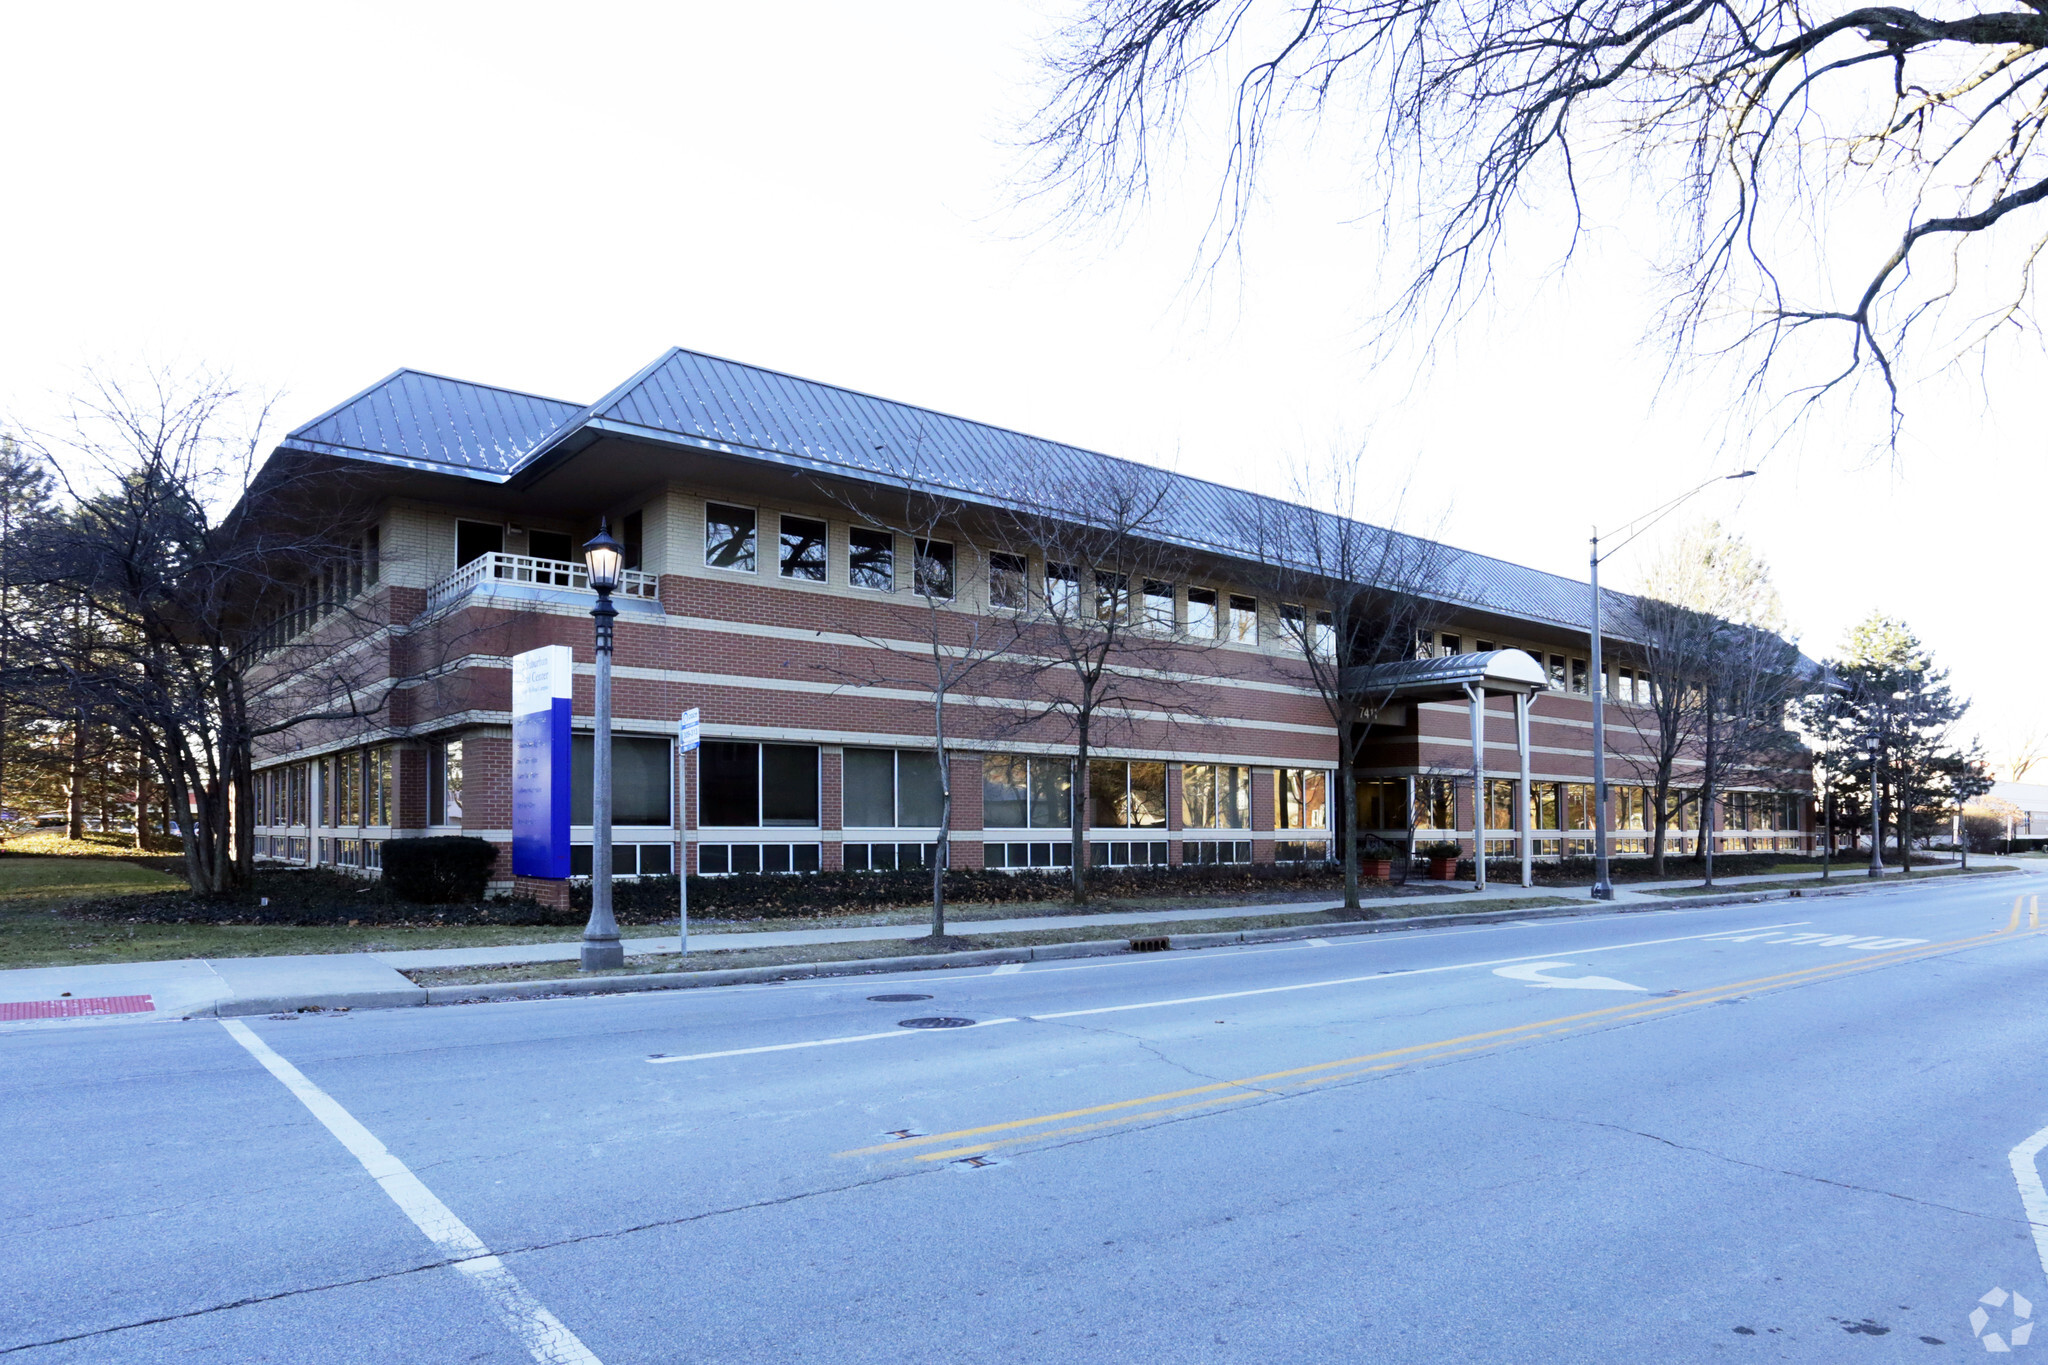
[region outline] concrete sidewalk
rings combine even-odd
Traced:
[[[1332,897],[1300,902],[1173,911],[1149,911],[949,921],[949,932],[965,936],[1135,924],[1174,924],[1205,920],[1299,913],[1329,908]],[[849,942],[909,940],[927,935],[927,923],[882,926],[839,927],[765,932],[692,927],[691,943],[694,950],[737,950]],[[512,965],[552,961],[575,961],[581,953],[578,940],[465,949],[414,950],[374,954],[376,960],[399,970]],[[1525,888],[1517,884],[1493,884],[1483,891],[1472,890],[1472,883],[1447,883],[1464,891],[1385,900],[1385,908],[1404,907],[1407,914],[1422,915],[1436,908],[1538,896],[1590,899],[1586,888]],[[1616,886],[1614,902],[1668,902],[1654,890],[1696,886],[1693,878]],[[664,936],[627,939],[624,946],[629,957],[679,953],[678,936],[672,931]],[[1743,884],[1820,879],[1818,874],[1766,874],[1716,879],[1716,886],[1739,890]],[[1858,880],[1866,875],[1859,865],[1850,869]]]
[[[425,1004],[429,993],[401,974],[401,969],[489,966],[576,960],[580,944],[569,942],[371,954],[349,953],[158,961],[0,971],[0,1032],[55,1023],[263,1014],[308,1008],[377,1008]],[[1307,902],[1167,911],[1127,911],[955,922],[956,933],[982,935],[1138,924],[1158,925],[1300,913],[1328,908],[1328,899]],[[693,948],[727,950],[855,942],[887,943],[922,937],[928,930],[920,924],[771,931],[693,932]],[[1385,908],[1407,910],[1409,915],[1373,922],[1381,928],[1402,928],[1407,920],[1436,923],[1446,915],[1484,914],[1486,903],[1543,895],[1585,899],[1584,888],[1529,888],[1495,885],[1483,891],[1467,890],[1381,902]],[[1648,894],[1656,889],[1697,885],[1689,879],[1616,887],[1614,906],[1682,906],[1692,902]],[[626,941],[628,955],[647,956],[679,952],[672,935]],[[1733,893],[1752,882],[1818,881],[1816,873],[1731,877],[1716,883]],[[1861,867],[1852,865],[1835,874],[1846,887],[1868,884]],[[1596,913],[1605,907],[1586,898],[1585,909]],[[2025,868],[1985,858],[1984,865]],[[1557,915],[1560,907],[1530,914]]]

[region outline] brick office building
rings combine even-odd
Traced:
[[[257,759],[255,813],[258,856],[371,869],[386,839],[458,831],[510,845],[510,656],[559,643],[576,652],[577,870],[588,870],[591,625],[579,549],[603,515],[628,548],[615,653],[615,869],[622,873],[833,869],[917,864],[944,837],[956,866],[1063,866],[1070,800],[1085,804],[1090,861],[1106,865],[1322,859],[1331,848],[1335,731],[1278,614],[1315,610],[1253,591],[1254,568],[1228,535],[1255,496],[1183,479],[1186,581],[1144,584],[1163,631],[1189,644],[1174,714],[1134,709],[1076,782],[1063,731],[1011,722],[1031,705],[1011,681],[957,699],[951,829],[937,828],[930,697],[883,665],[928,640],[929,617],[910,580],[913,553],[944,568],[946,609],[961,626],[997,614],[1020,581],[1048,587],[1046,562],[1005,545],[973,509],[997,504],[1007,470],[1115,461],[1021,434],[677,349],[588,407],[403,370],[290,433],[271,460],[345,473],[356,518],[337,562],[264,606],[264,648],[304,647],[344,617],[397,684],[370,724],[302,726]],[[1390,841],[1473,837],[1474,716],[1459,679],[1480,682],[1488,850],[1545,856],[1591,851],[1591,697],[1605,683],[1611,753],[1628,753],[1638,686],[1625,639],[1607,639],[1608,678],[1589,678],[1585,586],[1486,557],[1448,549],[1440,612],[1418,645],[1441,664],[1380,717],[1359,788],[1361,823]],[[1810,826],[1801,773],[1771,789],[1731,793],[1718,822],[1721,849],[1805,847]],[[915,483],[944,491],[962,513],[915,548],[853,509],[905,496],[902,451],[916,451]],[[1643,793],[1610,758],[1613,853],[1643,851]],[[696,706],[705,733],[681,805],[671,738],[679,711]]]

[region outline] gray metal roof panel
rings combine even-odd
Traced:
[[[288,434],[282,446],[319,453],[358,457],[496,479],[507,477],[546,439],[584,412],[581,405],[406,369],[402,369]]]
[[[821,465],[924,481],[966,495],[1000,498],[1020,467],[1075,471],[1115,457],[1020,432],[678,348],[666,354],[639,377],[587,411],[608,430],[629,427]],[[1445,597],[1458,604],[1582,630],[1590,625],[1586,584],[1447,545]],[[1255,519],[1264,496],[1183,475],[1172,475],[1179,492],[1176,537],[1226,554],[1243,555],[1248,549],[1228,534]],[[1621,627],[1631,597],[1603,591],[1610,628]]]

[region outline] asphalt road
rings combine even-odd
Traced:
[[[0,1359],[42,1362],[1301,1361],[1925,1361],[1984,1354],[1990,1332],[2021,1355],[2048,1282],[2026,1207],[2030,1138],[2048,1128],[2048,939],[2040,876],[2011,876],[1825,900],[1622,915],[1224,950],[690,992],[254,1020],[41,1027],[3,1036],[5,1278],[0,1280]],[[975,1020],[974,1027],[909,1028],[918,1017]]]

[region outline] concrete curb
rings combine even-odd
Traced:
[[[661,972],[628,977],[558,978],[501,984],[433,986],[344,998],[234,1002],[220,1013],[271,1013],[303,1008],[376,1008],[409,1005],[446,1005],[647,992],[1084,958],[1131,954],[1130,939],[1104,939],[1011,948],[741,968]],[[1836,897],[1896,888],[1906,883],[1890,880],[1819,891],[1778,889],[1685,897],[1658,897],[1629,902],[1593,903],[1519,910],[1458,913],[1334,924],[1157,936],[1165,938],[1168,951],[1548,919],[1609,916],[1680,908],[1765,903],[1803,897]]]

